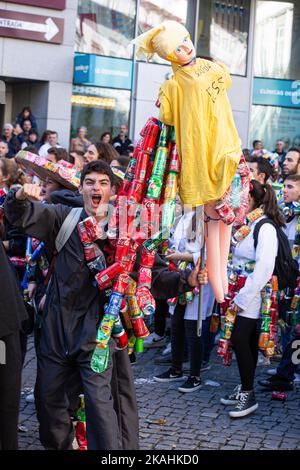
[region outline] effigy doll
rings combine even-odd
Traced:
[[[249,171],[241,151],[241,143],[235,126],[227,93],[231,83],[231,79],[227,69],[224,65],[196,57],[195,49],[188,32],[183,25],[174,21],[166,21],[136,38],[133,42],[136,46],[137,57],[144,55],[149,59],[156,53],[162,58],[171,62],[174,75],[161,86],[158,99],[159,118],[162,122],[175,127],[176,144],[181,162],[180,181],[180,197],[184,205],[198,206],[204,204],[205,236],[206,242],[208,275],[217,301],[222,302],[228,290],[227,271],[227,263],[233,222],[240,223],[244,217],[248,201],[249,179]]]

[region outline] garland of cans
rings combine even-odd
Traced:
[[[91,369],[101,374],[106,368],[109,356],[108,343],[111,335],[117,339],[117,347],[122,350],[128,345],[128,339],[121,322],[119,314],[122,309],[128,310],[135,338],[145,338],[149,333],[143,319],[143,315],[153,315],[155,310],[155,302],[150,292],[155,254],[157,248],[169,235],[170,227],[174,222],[176,197],[178,185],[179,159],[176,147],[174,129],[169,126],[163,125],[156,118],[150,118],[141,132],[141,136],[125,175],[123,183],[118,194],[114,211],[109,222],[108,237],[110,242],[115,248],[115,262],[107,268],[100,257],[99,249],[94,242],[103,236],[103,229],[92,216],[78,224],[79,235],[84,246],[85,256],[89,267],[93,272],[97,271],[95,278],[100,291],[111,287],[109,301],[98,329],[96,339],[96,345],[91,362]],[[138,249],[142,244],[141,257],[139,263],[137,284],[129,277],[133,270]]]

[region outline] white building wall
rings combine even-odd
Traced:
[[[23,106],[30,104],[37,119],[40,133],[47,127],[58,131],[61,145],[68,146],[69,142],[70,128],[72,84],[76,15],[77,17],[77,0],[67,0],[65,11],[59,11],[4,2],[0,2],[1,9],[45,16],[50,16],[64,19],[64,34],[63,43],[59,45],[9,38],[0,37],[0,77],[30,80],[33,82],[23,85],[23,92],[13,97],[18,109],[13,105],[11,120],[15,118],[15,113],[19,113]]]

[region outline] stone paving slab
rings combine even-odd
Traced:
[[[300,424],[299,420],[300,398],[300,388],[298,384],[293,392],[289,392],[286,402],[272,401],[270,392],[265,392],[257,385],[256,392],[259,408],[255,413],[242,419],[232,420],[228,415],[228,408],[220,404],[220,397],[231,391],[238,382],[238,371],[234,360],[231,367],[225,368],[213,350],[211,361],[212,365],[211,370],[203,372],[202,377],[203,384],[207,379],[220,383],[219,387],[204,385],[196,392],[183,394],[177,391],[180,382],[166,383],[158,383],[153,380],[153,376],[164,371],[167,367],[154,365],[154,358],[160,354],[161,349],[153,348],[137,355],[138,363],[133,366],[139,410],[140,424],[140,449],[175,450],[255,450],[259,449],[272,450],[287,450],[300,449]],[[34,386],[36,370],[36,363],[33,339],[29,338],[23,374],[23,392],[21,397],[19,422],[29,430],[19,434],[19,448],[25,450],[41,450],[34,404],[26,403],[25,396]],[[256,379],[263,378],[270,365],[258,365]],[[161,419],[166,420],[165,424],[156,424],[152,421]],[[276,368],[276,361],[271,365]]]

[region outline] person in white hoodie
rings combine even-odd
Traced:
[[[255,250],[253,232],[257,223],[264,218],[268,218],[279,227],[283,227],[285,224],[283,216],[279,210],[275,193],[269,184],[262,184],[257,181],[252,180],[250,184],[248,218],[253,221],[249,223],[250,233],[238,243],[233,253],[233,266],[239,266],[243,268],[242,275],[246,277],[246,282],[234,299],[232,307],[237,314],[231,338],[232,345],[235,352],[242,385],[237,386],[233,393],[220,399],[224,405],[235,405],[234,409],[228,413],[230,417],[237,418],[245,416],[255,411],[258,407],[254,391],[254,378],[258,355],[259,330],[258,325],[262,301],[261,292],[270,279],[273,273],[278,249],[278,242],[276,229],[272,223],[265,223],[259,228],[257,246]],[[254,272],[248,273],[244,268],[246,263],[255,261]],[[262,209],[259,217],[255,218],[253,211],[258,208]]]
[[[203,355],[203,343],[202,338],[197,336],[197,317],[198,311],[199,295],[197,295],[189,302],[182,304],[178,301],[176,307],[170,307],[171,319],[171,347],[172,367],[165,372],[154,377],[157,382],[182,381],[186,379],[182,385],[177,389],[181,392],[186,393],[195,391],[201,387],[201,382],[200,373]],[[201,218],[196,216],[201,213],[194,210],[188,210],[181,218],[176,227],[172,238],[170,241],[170,252],[166,257],[167,261],[179,262],[184,261],[196,265],[199,261],[201,245],[199,234]],[[212,312],[214,301],[214,297],[211,286],[208,282],[207,284],[203,286],[204,292],[203,299],[202,320],[205,320]],[[190,367],[190,372],[188,378],[184,377],[182,370],[185,350],[185,340],[188,348]]]

